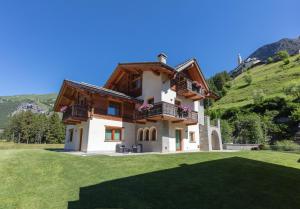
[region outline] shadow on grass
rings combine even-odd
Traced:
[[[148,209],[152,208],[157,209],[174,208],[179,209],[191,208],[204,209],[239,209],[243,208],[278,209],[292,209],[299,208],[300,204],[300,170],[262,162],[236,157],[224,159],[189,165],[185,164],[175,168],[153,172],[135,176],[109,181],[86,187],[80,188],[79,201],[68,202],[68,209],[89,209],[112,208],[135,209],[143,208]]]

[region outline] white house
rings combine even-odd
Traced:
[[[229,73],[232,77],[236,77],[249,69],[255,66],[259,65],[263,63],[262,61],[254,57],[255,58],[248,58],[245,60],[243,60],[239,53],[238,55],[238,64],[236,68],[229,72]]]
[[[63,113],[63,122],[67,125],[66,130],[65,150],[92,152],[104,151],[111,152],[118,151],[121,145],[121,150],[136,151],[136,146],[144,152],[161,152],[209,150],[222,150],[222,144],[219,121],[215,126],[211,126],[209,117],[205,117],[203,101],[206,98],[217,98],[214,93],[210,91],[199,66],[194,58],[174,67],[167,65],[167,56],[159,53],[157,62],[119,63],[116,68],[104,86],[100,87],[85,83],[81,83],[68,80],[64,80],[54,107],[55,111]]]

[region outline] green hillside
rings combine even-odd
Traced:
[[[44,110],[47,111],[51,110],[55,101],[57,94],[45,94],[41,95],[33,94],[31,95],[26,95],[6,96],[0,96],[0,129],[5,127],[6,124],[8,120],[9,115],[17,109],[20,104],[29,102],[30,103],[34,103]]]
[[[216,102],[213,105],[211,109],[225,109],[233,107],[241,107],[253,103],[253,95],[255,91],[260,91],[262,90],[265,95],[265,98],[271,98],[276,96],[283,97],[287,97],[284,93],[284,88],[293,83],[300,83],[300,55],[295,55],[297,56],[290,57],[290,63],[286,65],[281,61],[279,62],[257,66],[243,73],[230,82],[232,86],[228,88],[226,95]],[[248,86],[244,80],[244,77],[248,74],[252,76],[252,83]]]

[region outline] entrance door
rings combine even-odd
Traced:
[[[83,128],[80,128],[80,136],[79,147],[79,151],[81,151],[82,142],[83,136]]]
[[[181,141],[182,143],[181,134],[181,130],[177,130],[175,131],[176,143],[176,151],[181,151],[182,149]]]

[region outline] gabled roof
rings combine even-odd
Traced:
[[[196,67],[198,72],[199,72],[200,76],[203,81],[204,84],[208,91],[209,91],[209,87],[206,82],[205,78],[199,65],[196,59],[194,58],[190,58],[192,59],[189,59],[182,63],[177,65],[176,67],[175,65],[175,70],[178,72],[180,72],[186,69],[192,65],[196,65],[194,66]]]
[[[142,100],[137,99],[120,92],[109,89],[102,87],[90,84],[87,83],[74,81],[65,79],[63,82],[63,83],[56,101],[54,108],[56,110],[62,96],[64,89],[65,86],[68,86],[73,87],[77,89],[84,90],[90,93],[105,95],[111,95],[111,96],[120,98],[127,99],[131,101],[140,102],[142,102]]]
[[[178,72],[180,72],[186,69],[192,65],[195,65],[196,68],[203,83],[206,89],[209,90],[209,88],[206,82],[205,78],[197,61],[195,58],[191,58],[182,63],[177,65],[178,66],[172,67],[170,66],[161,62],[141,62],[123,63],[119,63],[114,71],[109,78],[104,86],[104,87],[108,88],[112,87],[115,81],[117,83],[124,70],[134,70],[140,67],[142,71],[143,70],[153,70],[154,67],[158,71],[160,71],[165,73],[174,74]]]
[[[196,58],[193,58],[189,59],[185,61],[184,62],[179,64],[175,66],[175,70],[179,72],[185,68],[192,64],[195,59]]]
[[[88,90],[92,93],[101,93],[110,94],[110,95],[124,98],[128,99],[132,99],[136,100],[136,99],[125,94],[121,92],[116,91],[102,87],[90,84],[84,82],[80,82],[69,80],[63,80],[66,82],[70,83],[72,85],[85,90]]]
[[[161,62],[132,62],[130,63],[119,63],[107,81],[104,86],[104,87],[108,88],[112,88],[111,87],[116,80],[118,81],[118,80],[124,71],[139,71],[137,70],[144,71],[154,71],[162,72],[170,74],[172,74],[176,73],[176,70],[170,66]]]

